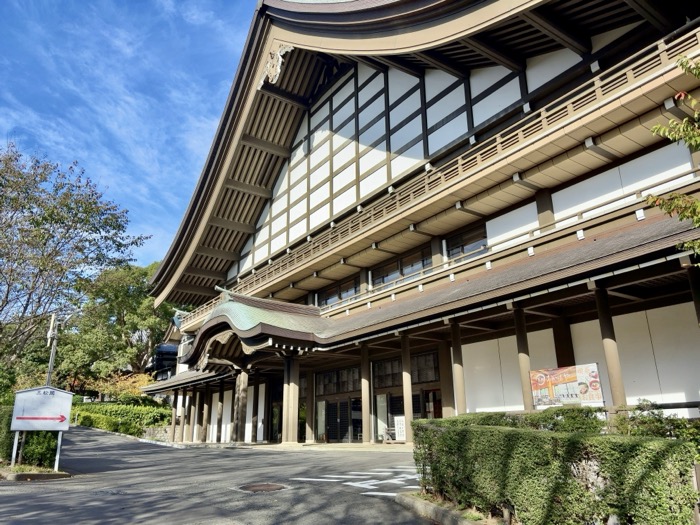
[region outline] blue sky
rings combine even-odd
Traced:
[[[0,0],[0,131],[4,145],[13,141],[23,153],[36,155],[67,166],[75,159],[108,198],[129,211],[130,233],[152,235],[145,246],[135,251],[136,263],[144,265],[163,258],[177,230],[209,150],[244,45],[256,0],[132,0],[108,1]]]

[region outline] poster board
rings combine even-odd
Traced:
[[[597,363],[588,364],[557,368],[545,369],[530,371],[530,378],[534,404],[536,406],[571,405],[603,404],[603,394],[599,376]]]

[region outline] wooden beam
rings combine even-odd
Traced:
[[[220,294],[213,289],[214,288],[204,287],[182,283],[177,283],[174,288],[176,291],[198,295],[210,297],[218,296]]]
[[[309,102],[305,98],[286,91],[274,85],[265,82],[259,91],[272,98],[276,99],[305,111],[309,109]]]
[[[235,221],[231,221],[223,218],[217,217],[213,217],[207,222],[211,225],[223,228],[228,230],[232,230],[241,232],[249,234],[254,234],[256,230],[254,225]]]
[[[385,64],[386,66],[395,68],[409,75],[417,77],[422,77],[425,72],[423,68],[414,65],[409,62],[398,57],[378,56],[373,57],[381,63]]]
[[[241,258],[240,254],[232,252],[217,249],[199,245],[196,250],[196,253],[199,254],[226,260],[232,262],[239,261]]]
[[[577,36],[571,29],[563,27],[560,21],[555,21],[554,18],[544,15],[541,10],[535,11],[524,12],[521,16],[525,21],[563,46],[581,55],[591,52],[591,44],[590,40]]]
[[[477,37],[470,37],[459,40],[461,41],[459,42],[466,46],[484,56],[490,60],[513,71],[523,71],[525,68],[525,62],[518,58],[514,58],[499,49],[495,46]]]
[[[183,273],[199,277],[210,278],[218,280],[224,280],[226,277],[226,272],[209,270],[192,266],[188,266]]]
[[[271,154],[283,158],[288,159],[291,155],[290,149],[280,145],[244,133],[241,138],[241,142],[242,144]]]
[[[250,184],[245,183],[231,179],[226,179],[224,183],[225,187],[251,195],[257,196],[266,199],[272,198],[272,190],[267,188]]]
[[[385,72],[389,69],[387,65],[377,61],[370,57],[361,55],[356,55],[351,58],[357,62],[366,65],[371,68],[381,72]]]
[[[468,76],[468,72],[461,68],[453,61],[446,56],[438,52],[427,50],[429,51],[416,52],[415,55],[436,68],[444,71],[449,74],[458,78],[465,78]]]
[[[671,18],[667,16],[667,13],[665,9],[658,7],[663,4],[659,2],[652,3],[646,0],[625,0],[628,5],[653,26],[660,31],[665,33],[671,31],[675,26]]]

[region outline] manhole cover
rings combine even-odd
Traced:
[[[249,484],[239,487],[240,490],[256,493],[259,492],[269,492],[281,490],[286,488],[284,485],[272,483],[252,483],[254,484]]]

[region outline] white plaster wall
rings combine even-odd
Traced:
[[[253,414],[254,392],[254,387],[249,385],[247,395],[246,416],[244,442],[249,443],[253,442]],[[262,441],[264,437],[264,425],[265,403],[265,384],[259,385],[258,406],[258,423],[256,431],[256,441]]]
[[[700,383],[697,372],[700,368],[700,353],[698,347],[700,332],[692,303],[677,305],[613,318],[627,400],[628,404],[636,404],[640,398],[666,403],[700,400]],[[576,362],[581,364],[598,362],[605,402],[612,403],[608,374],[601,342],[599,325],[596,320],[571,326]],[[678,415],[697,417],[698,410],[677,410]]]
[[[556,51],[527,59],[526,75],[528,90],[533,91],[543,85],[568,69],[577,63],[581,61],[581,57],[573,51],[566,49]]]
[[[506,76],[509,72],[509,70],[502,66],[488,68],[476,69],[471,72],[469,76],[471,96],[473,97],[477,96],[499,80]]]
[[[521,98],[519,79],[515,78],[504,86],[478,103],[473,108],[474,125],[478,125],[492,117]]]
[[[252,442],[252,419],[254,395],[253,394],[254,386],[249,386],[247,390],[246,418],[245,425],[244,438],[244,442],[248,443]]]
[[[463,355],[466,403],[468,412],[523,410],[524,405],[522,399],[516,341],[515,337],[507,337],[463,346]],[[556,359],[551,329],[528,334],[528,342],[531,359],[531,367],[535,369],[556,367]]]
[[[532,202],[486,222],[486,227],[487,237],[489,245],[495,245],[502,242],[511,237],[527,233],[531,230],[536,229],[538,225],[538,221],[536,204]]]

